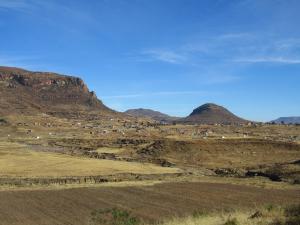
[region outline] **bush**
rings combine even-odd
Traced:
[[[131,216],[130,213],[124,210],[113,208],[115,209],[108,209],[100,210],[96,210],[91,213],[91,219],[90,224],[93,225],[138,225],[139,223],[138,219],[134,217]]]
[[[267,204],[269,205],[265,205],[267,206],[265,207],[268,212],[269,212],[275,209],[275,208],[276,207],[271,204]]]
[[[294,205],[287,207],[286,207],[285,211],[285,215],[288,217],[300,217],[300,204],[298,205]]]
[[[194,211],[192,215],[194,219],[195,218],[199,218],[204,217],[208,215],[206,212],[202,211]]]
[[[298,205],[294,205],[290,206],[285,209],[285,215],[287,218],[286,223],[284,224],[289,225],[299,225],[300,223],[300,204]]]
[[[231,220],[230,218],[223,224],[226,225],[238,225],[238,222],[236,218],[232,218]]]
[[[276,220],[271,223],[270,225],[300,225],[300,205],[293,205],[285,208],[284,212],[285,216],[285,219],[280,220]]]

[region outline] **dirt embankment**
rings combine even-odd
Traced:
[[[34,178],[20,178],[0,177],[0,186],[25,187],[29,187],[35,185],[40,185],[44,186],[53,185],[58,185],[81,184],[98,184],[110,182],[136,181],[159,180],[171,178],[175,178],[187,175],[183,173],[155,174],[147,174],[125,173],[120,173],[118,174],[107,175],[95,176],[87,176],[69,177],[51,178],[44,177]]]
[[[299,162],[300,156],[300,144],[284,142],[256,139],[233,139],[231,140],[212,140],[190,141],[158,140],[138,150],[136,157],[141,160],[152,162],[165,162],[164,165],[171,166],[175,166],[181,168],[189,168],[198,169],[203,168],[211,170],[217,175],[221,176],[244,177],[262,176],[267,177],[274,181],[285,181],[297,184],[300,182],[300,166]]]

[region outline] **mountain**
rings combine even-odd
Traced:
[[[187,117],[181,120],[181,122],[187,123],[198,124],[217,124],[215,123],[224,124],[229,124],[246,123],[247,121],[235,115],[225,108],[221,106],[211,103],[207,103],[193,110],[193,112]]]
[[[179,118],[175,117],[173,117],[163,113],[149,109],[146,109],[141,108],[137,109],[130,109],[124,112],[125,113],[132,116],[137,117],[145,117],[150,118],[157,121],[164,122],[170,122],[175,120]]]
[[[271,121],[272,122],[279,124],[283,123],[286,124],[300,124],[300,117],[281,117],[275,120]]]
[[[0,102],[1,106],[0,111],[0,115],[4,115],[8,114],[17,113],[31,114],[35,113],[62,112],[68,113],[82,111],[88,112],[93,111],[112,113],[113,111],[104,105],[96,96],[94,92],[90,92],[87,86],[80,78],[71,76],[61,75],[56,73],[42,72],[33,72],[22,69],[9,67],[0,67]]]

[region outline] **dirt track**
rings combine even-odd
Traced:
[[[225,184],[199,183],[166,183],[152,186],[130,187],[116,187],[84,188],[60,190],[11,191],[0,191],[0,225],[40,225],[86,225],[92,210],[116,207],[124,208],[145,219],[157,219],[177,215],[191,214],[195,210],[205,210],[226,209],[250,207],[268,204],[283,204],[300,203],[300,190],[277,190],[265,189],[254,187]]]

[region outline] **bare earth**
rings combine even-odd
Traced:
[[[208,211],[255,207],[268,204],[279,204],[300,203],[300,189],[296,190],[292,189],[288,190],[268,189],[255,187],[227,184],[187,182],[157,184],[153,186],[121,187],[112,187],[82,188],[62,190],[9,191],[0,191],[0,225],[31,225],[35,224],[44,225],[79,225],[88,224],[91,212],[96,209],[107,209],[115,207],[125,209],[146,220],[158,220],[166,217],[190,215],[194,210],[203,210]]]

